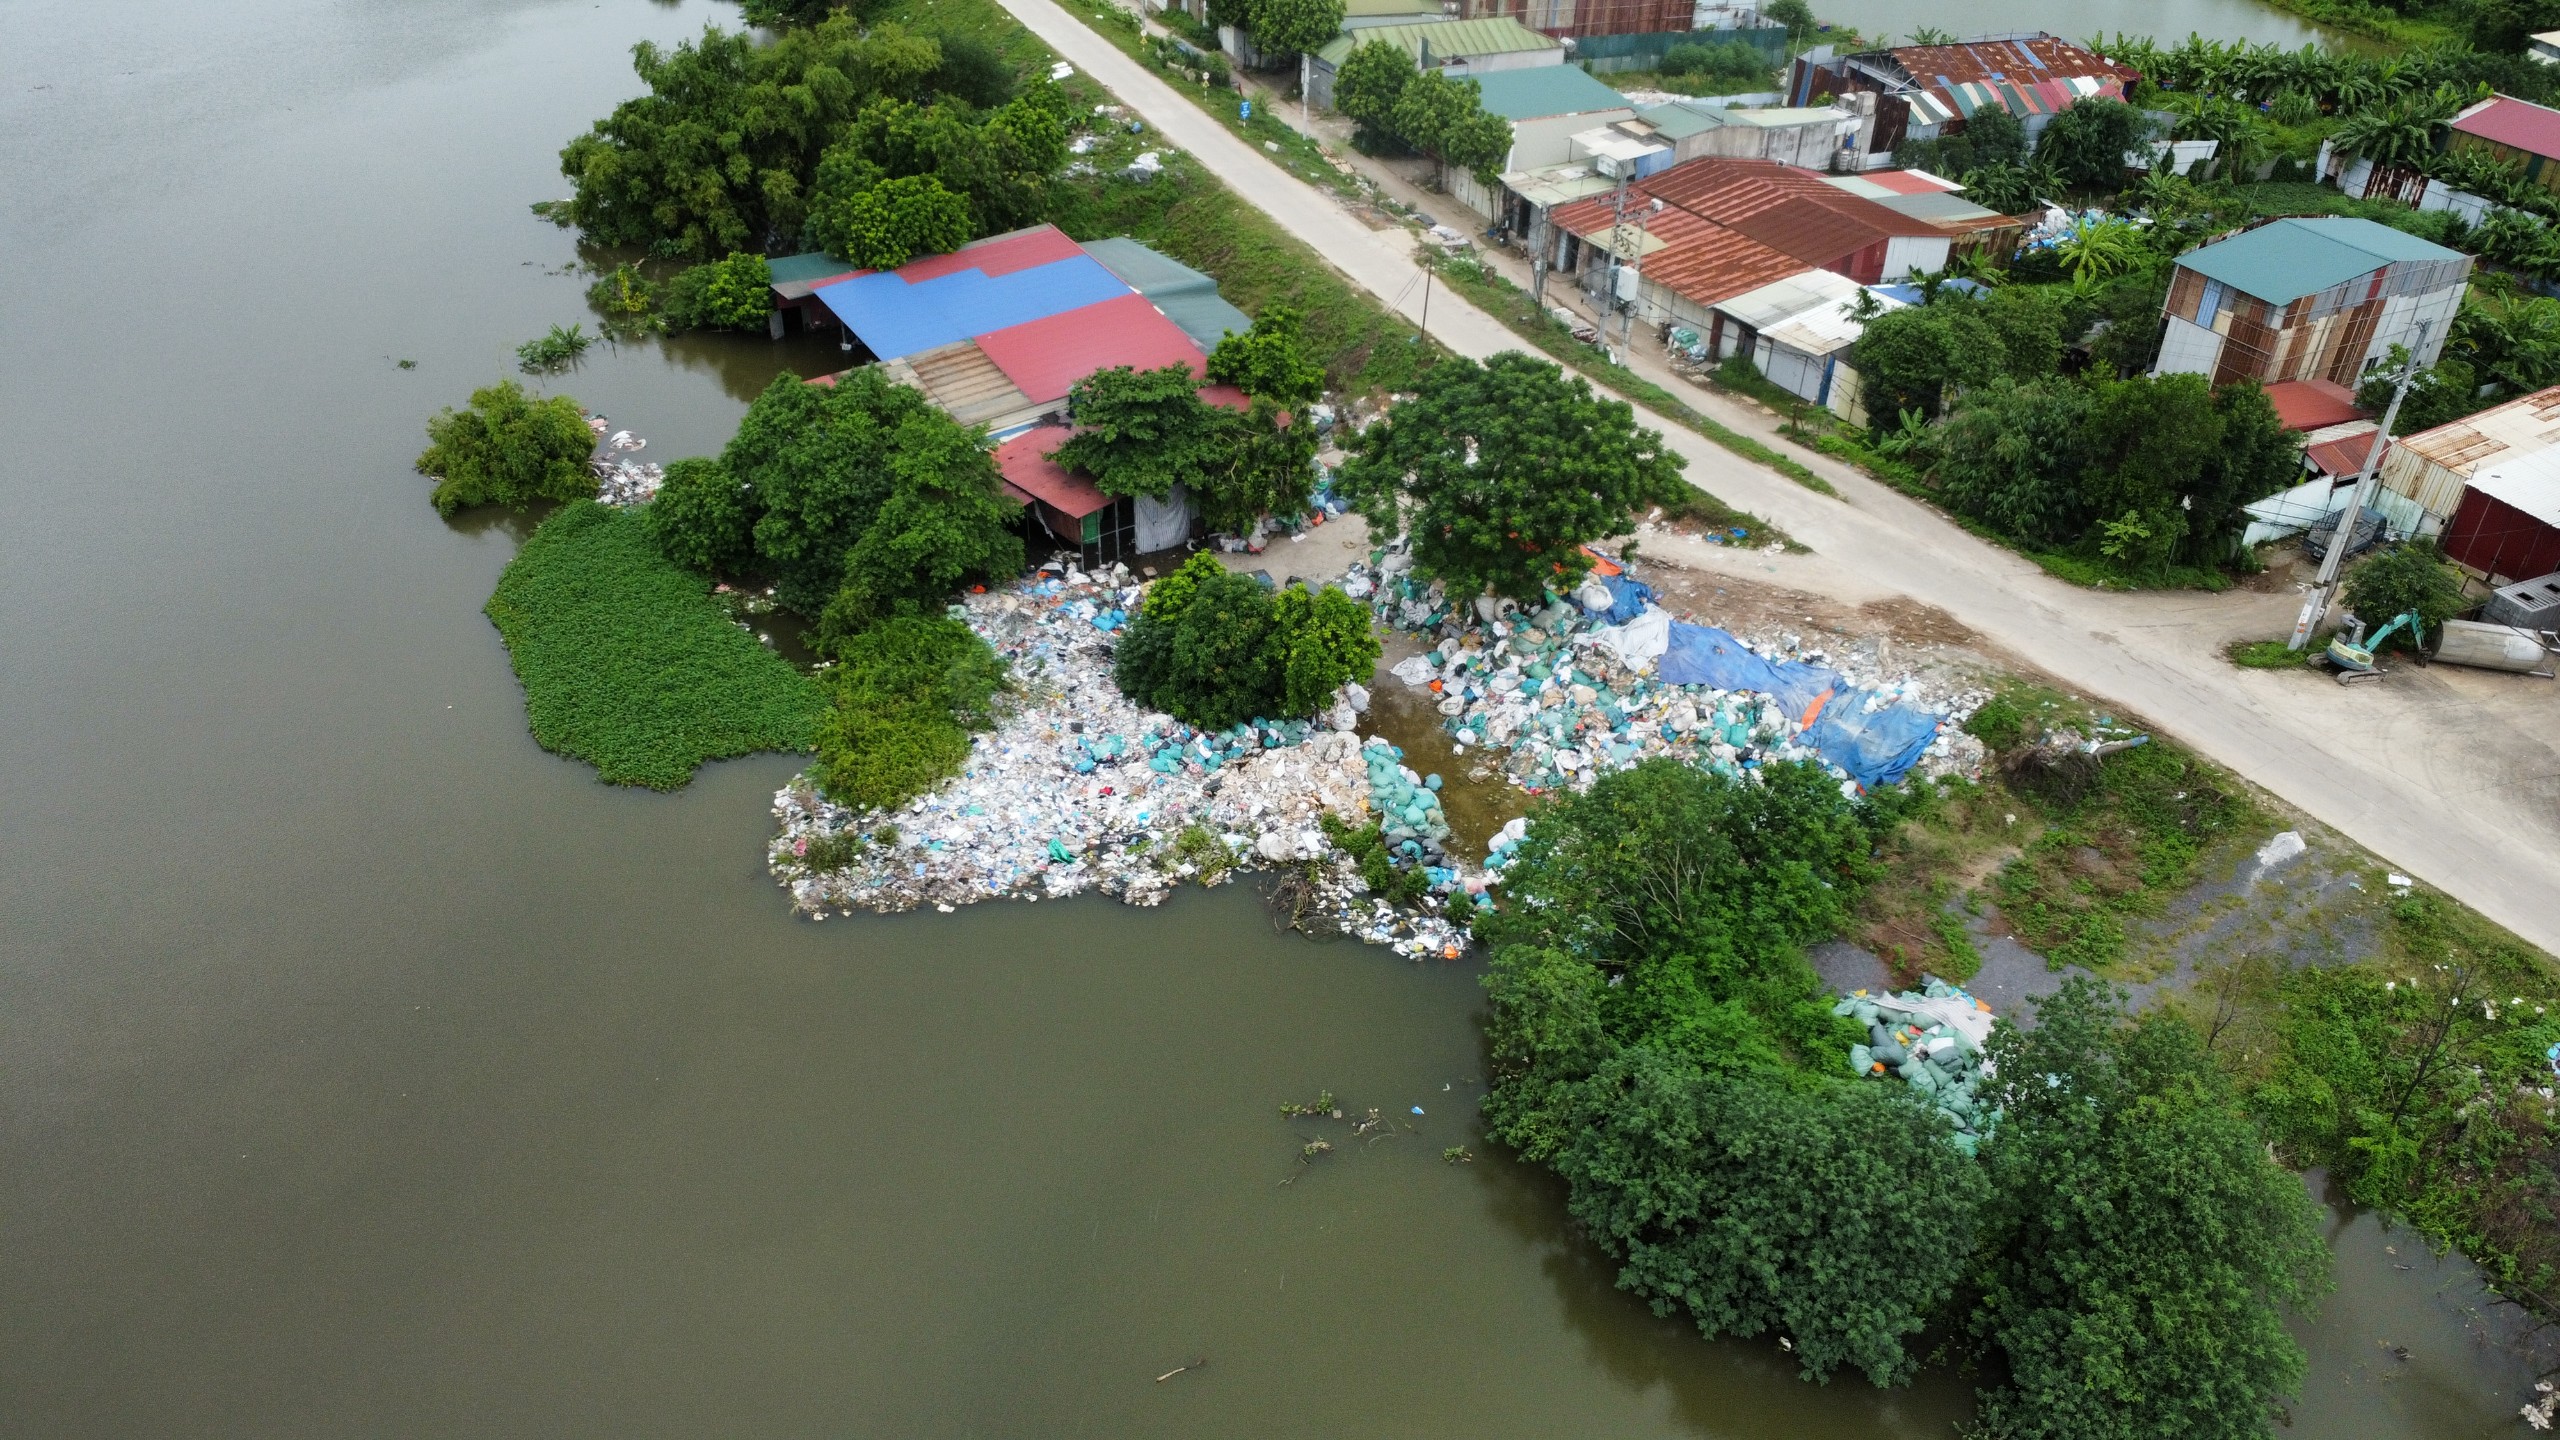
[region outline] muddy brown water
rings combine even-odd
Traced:
[[[438,522],[410,465],[425,414],[508,372],[517,342],[584,316],[571,239],[524,210],[559,193],[555,149],[634,87],[626,51],[733,17],[705,3],[265,0],[220,7],[16,0],[0,62],[0,419],[7,441],[0,556],[0,1415],[12,1437],[412,1435],[1390,1435],[1945,1436],[1967,1404],[1952,1376],[1884,1396],[1854,1382],[1804,1387],[1770,1346],[1703,1343],[1612,1289],[1609,1267],[1567,1232],[1553,1185],[1504,1161],[1475,1133],[1477,973],[1275,935],[1246,888],[1186,893],[1158,912],[1081,902],[815,924],[793,921],[759,864],[782,757],[718,765],[675,796],[615,791],[532,746],[502,649],[478,610],[526,526],[513,516]],[[2473,1356],[2417,1271],[2347,1247],[2295,1436],[2469,1436],[2517,1402],[2513,1369]],[[712,450],[778,367],[834,368],[826,348],[712,338],[602,351],[553,384],[651,438],[651,460]],[[1414,1128],[1297,1166],[1310,1126],[1275,1112],[1323,1087]],[[2412,1349],[2401,1379],[2372,1374],[2377,1337]]]

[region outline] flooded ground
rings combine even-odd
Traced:
[[[503,650],[478,609],[531,522],[498,514],[440,523],[411,467],[426,414],[510,373],[517,343],[585,316],[571,239],[524,210],[561,192],[555,149],[632,88],[630,44],[675,41],[735,12],[693,0],[424,0],[393,7],[282,0],[210,8],[17,0],[1,65],[0,402],[9,448],[0,557],[0,1125],[0,1410],[10,1435],[1374,1435],[1945,1436],[1968,1407],[1955,1376],[1886,1396],[1847,1381],[1811,1388],[1769,1347],[1704,1344],[1613,1290],[1608,1266],[1567,1232],[1555,1188],[1480,1142],[1476,971],[1277,935],[1243,886],[1136,912],[1099,900],[795,923],[761,863],[783,757],[716,765],[678,795],[617,792],[532,746]],[[2438,1278],[2344,1241],[2350,1285],[2313,1330],[2315,1376],[2293,1436],[2472,1436],[2515,1374],[2427,1327]],[[652,460],[713,451],[779,368],[835,369],[825,347],[715,337],[598,352],[550,383],[648,436]],[[1300,1167],[1303,1130],[1277,1108],[1326,1088],[1414,1127]],[[2348,1400],[2386,1379],[2372,1336],[2463,1406]]]

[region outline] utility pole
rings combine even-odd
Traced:
[[[2423,321],[2417,326],[2416,341],[2406,358],[2343,517],[2333,535],[2288,643],[2289,651],[2301,651],[2324,616],[2333,597],[2340,568],[2378,476],[2378,468],[2389,441],[2398,412],[2419,366],[2418,354],[2424,349],[2430,325]]]
[[[1614,199],[1610,246],[1613,262],[1609,275],[1608,305],[1613,307],[1619,302],[1618,291],[1623,271],[1633,260],[1639,242],[1627,226],[1627,207],[1633,168],[1631,162],[1621,175]],[[1604,342],[1608,311],[1604,307],[1601,319],[1602,338]]]
[[[1423,290],[1421,312],[1421,335],[1426,338],[1428,333],[1428,312],[1432,275],[1436,268],[1435,255],[1426,251],[1423,260]]]

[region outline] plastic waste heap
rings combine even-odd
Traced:
[[[1865,1024],[1869,1038],[1848,1048],[1849,1068],[1862,1078],[1900,1080],[1954,1123],[1953,1144],[1970,1156],[1992,1129],[1998,1116],[1981,1096],[1992,1069],[1984,1049],[1995,1020],[1989,1006],[1959,987],[1931,975],[1919,991],[1871,993],[1861,988],[1840,1000],[1832,1012]]]

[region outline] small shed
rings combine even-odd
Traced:
[[[2381,469],[2381,484],[2385,492],[2402,498],[2425,516],[2423,525],[2408,527],[2428,534],[2441,527],[2461,501],[2466,481],[2485,467],[2560,444],[2560,386],[2554,386],[2447,424],[2394,440]]]
[[[1137,553],[1135,504],[1129,497],[1108,497],[1090,480],[1059,465],[1051,456],[1073,433],[1066,426],[1042,424],[999,445],[994,454],[1007,491],[1029,507],[1048,533],[1063,543],[1078,546],[1086,569],[1105,566]]]
[[[2445,555],[2494,587],[2560,571],[2560,446],[2480,469],[2473,475],[2443,534]]]

